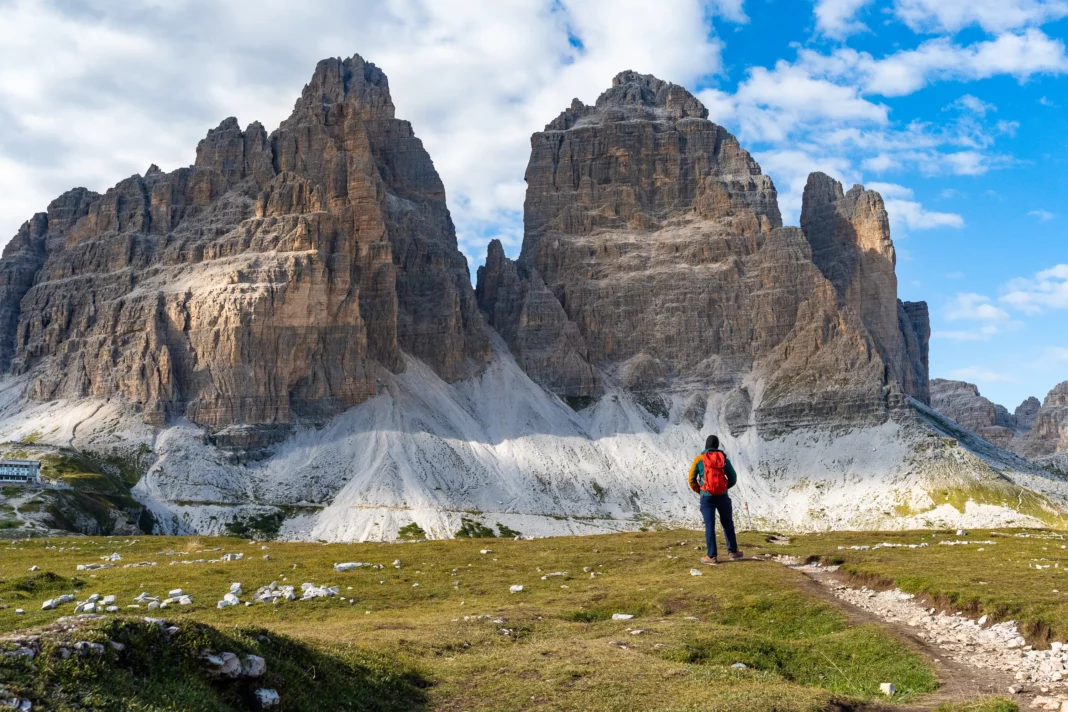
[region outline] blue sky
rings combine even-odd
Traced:
[[[795,225],[807,172],[822,169],[848,184],[862,182],[883,192],[891,216],[902,298],[929,301],[935,334],[931,348],[932,375],[976,381],[983,393],[1010,408],[1068,378],[1068,206],[1068,118],[1068,0],[510,0],[319,0],[296,4],[283,0],[143,0],[0,0],[0,242],[62,191],[79,184],[100,191],[155,162],[167,171],[192,162],[197,141],[226,115],[273,128],[285,117],[318,58],[359,53],[388,73],[399,117],[411,120],[442,174],[462,245],[473,270],[483,260],[488,239],[500,236],[512,256],[518,252],[528,138],[577,97],[590,103],[623,68],[648,72],[688,87],[708,105],[710,117],[734,132],[776,182],[786,223]]]

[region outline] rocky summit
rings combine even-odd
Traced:
[[[358,58],[321,61],[289,117],[271,135],[257,122],[242,130],[234,117],[225,120],[198,145],[195,165],[166,174],[154,166],[100,195],[80,188],[64,194],[23,226],[0,261],[0,366],[31,377],[28,395],[32,400],[122,399],[156,427],[182,417],[202,427],[221,445],[247,450],[283,438],[296,419],[321,422],[375,395],[375,369],[404,370],[403,352],[419,357],[449,382],[477,373],[489,360],[489,345],[445,201],[445,191],[429,157],[408,123],[395,117],[386,77],[378,68]]]
[[[814,172],[807,182],[799,228],[783,226],[773,181],[688,90],[648,75],[623,71],[592,106],[577,100],[531,139],[522,249],[514,261],[495,240],[472,288],[437,171],[410,124],[397,118],[384,72],[357,56],[320,62],[289,117],[275,131],[226,119],[200,143],[195,164],[166,174],[154,166],[99,195],[79,187],[24,224],[0,262],[0,450],[43,458],[46,478],[88,473],[108,483],[130,531],[280,535],[293,539],[371,540],[490,531],[528,535],[617,531],[652,525],[692,525],[700,518],[684,472],[708,433],[718,433],[742,476],[734,499],[750,525],[790,529],[1037,524],[1060,521],[1068,509],[1068,488],[1061,478],[987,441],[972,407],[942,408],[942,392],[928,386],[928,307],[898,300],[895,257],[885,205],[879,194]],[[1062,398],[1050,396],[1042,407],[1017,413],[1016,425],[1032,418],[1043,448],[1063,440]],[[44,513],[20,513],[26,526],[62,526]]]
[[[840,183],[821,173],[811,175],[805,190],[801,229],[782,226],[774,184],[729,132],[708,120],[705,108],[682,88],[647,75],[623,71],[592,107],[576,101],[531,140],[522,251],[514,264],[494,242],[478,275],[477,298],[491,325],[504,337],[521,367],[539,384],[567,399],[597,398],[608,380],[635,394],[653,412],[666,411],[665,392],[699,391],[695,411],[701,411],[707,390],[724,395],[725,419],[736,436],[751,426],[769,435],[811,425],[882,422],[910,396],[926,404],[929,327],[926,304],[899,302],[887,213],[880,195],[856,185],[846,193]]]

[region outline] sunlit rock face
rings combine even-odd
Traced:
[[[386,77],[376,66],[357,57],[321,61],[288,119],[270,136],[258,122],[242,130],[235,118],[226,119],[198,145],[196,165],[166,174],[154,166],[100,195],[79,189],[69,192],[23,226],[0,260],[0,366],[32,375],[31,398],[44,401],[60,398],[119,397],[138,407],[148,421],[158,426],[179,415],[207,428],[220,443],[247,449],[283,437],[295,420],[322,421],[375,394],[375,367],[403,370],[402,351],[419,357],[449,382],[475,374],[489,361],[489,342],[446,204],[444,189],[430,159],[408,122],[395,118]]]
[[[858,186],[847,193],[829,177],[814,173],[806,190],[801,229],[782,226],[774,184],[730,133],[708,120],[705,108],[685,89],[648,75],[623,71],[592,107],[577,101],[531,139],[532,151],[526,174],[525,229],[521,255],[513,262],[493,243],[479,277],[477,296],[488,321],[502,334],[521,366],[534,380],[565,398],[597,398],[607,380],[639,395],[654,412],[665,392],[692,389],[727,393],[733,429],[755,426],[768,435],[808,424],[882,421],[910,395],[927,402],[927,351],[930,332],[926,304],[898,302],[893,248],[882,198]]]

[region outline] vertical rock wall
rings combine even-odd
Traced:
[[[523,248],[517,262],[506,258],[499,244],[492,245],[477,288],[480,307],[533,379],[563,397],[597,396],[599,376],[633,390],[656,413],[656,393],[686,388],[728,392],[733,430],[756,424],[764,433],[839,420],[879,422],[907,395],[927,401],[927,352],[930,329],[925,304],[898,302],[893,248],[881,197],[858,187],[846,194],[831,178],[814,173],[805,197],[803,230],[782,227],[774,184],[729,132],[707,120],[707,110],[683,88],[646,75],[623,71],[592,107],[577,101],[531,139]],[[752,374],[765,383],[757,403],[742,382]]]
[[[235,118],[225,120],[198,145],[196,165],[165,174],[153,165],[143,176],[132,176],[100,196],[80,189],[69,193],[23,227],[0,261],[0,364],[33,376],[32,398],[120,397],[142,409],[150,423],[160,424],[179,414],[210,429],[219,443],[249,450],[278,438],[297,419],[320,421],[375,394],[375,367],[403,370],[402,350],[420,357],[448,381],[475,374],[489,360],[489,345],[437,172],[408,122],[396,119],[384,73],[358,57],[321,61],[290,116],[270,136],[258,122],[242,131]]]

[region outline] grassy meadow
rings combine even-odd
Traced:
[[[244,709],[244,691],[206,682],[198,672],[197,652],[204,647],[258,653],[268,660],[267,679],[282,694],[282,709],[437,710],[850,710],[883,700],[878,684],[892,680],[899,689],[893,703],[911,705],[938,686],[928,662],[879,626],[851,626],[841,612],[809,594],[803,574],[770,561],[748,559],[709,567],[699,564],[702,535],[688,530],[533,540],[469,539],[387,544],[337,544],[258,542],[229,538],[142,537],[136,540],[95,537],[40,539],[0,544],[0,632],[45,625],[73,612],[73,604],[42,612],[41,601],[63,593],[117,595],[120,612],[108,614],[92,635],[132,641],[122,653],[36,665],[22,659],[0,658],[0,680],[11,694],[51,701],[49,709]],[[896,585],[999,618],[1016,617],[1036,644],[1061,635],[1068,617],[1068,552],[1058,534],[1032,532],[1026,539],[1009,532],[972,532],[967,539],[997,541],[992,545],[941,546],[935,541],[957,539],[952,532],[840,533],[781,538],[752,532],[740,536],[747,554],[782,553],[831,561],[867,581]],[[271,581],[298,587],[304,582],[339,586],[339,597],[216,609],[216,603],[235,581],[244,585],[243,601]],[[154,610],[127,608],[142,591],[164,598],[173,587],[193,596],[193,605]],[[146,615],[164,618],[182,631],[171,646],[136,643],[158,628],[138,622]],[[932,544],[921,549],[840,550],[882,542]],[[114,552],[123,557],[110,569],[77,572],[77,564],[99,563]],[[383,565],[336,573],[332,564],[352,561]],[[221,558],[224,553],[244,553],[243,560],[183,564],[174,562]],[[1013,709],[993,703],[960,709]],[[137,562],[157,562],[156,566],[122,568]],[[613,621],[615,612],[634,616]]]

